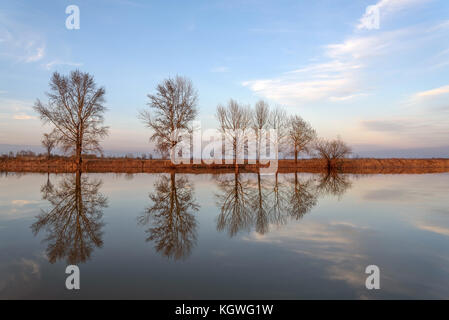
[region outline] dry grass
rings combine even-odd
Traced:
[[[210,173],[231,172],[235,170],[232,164],[222,165],[190,164],[174,165],[168,160],[115,159],[84,159],[82,169],[86,172],[96,172],[137,173],[142,172],[151,173],[173,171],[192,173]],[[365,159],[346,159],[341,161],[338,165],[340,171],[347,173],[373,174],[380,173],[405,173],[409,174],[422,173],[434,173],[449,172],[449,159],[381,159],[367,158]],[[51,172],[56,173],[73,172],[77,169],[75,163],[69,158],[46,159],[42,158],[17,159],[0,159],[0,171],[21,172]],[[327,165],[325,161],[318,159],[304,159],[295,164],[294,160],[279,160],[278,166],[280,172],[322,172],[327,170]],[[258,167],[254,164],[239,165],[240,171],[257,171]]]

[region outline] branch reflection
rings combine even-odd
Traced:
[[[242,176],[238,171],[231,175],[222,175],[215,177],[218,183],[218,187],[221,192],[216,195],[216,199],[217,205],[220,209],[220,213],[217,220],[217,231],[226,231],[231,238],[233,236],[243,229],[249,230],[253,223],[252,218],[251,202],[250,181]]]
[[[35,236],[44,228],[48,234],[44,241],[49,243],[46,252],[50,263],[53,263],[60,259],[66,259],[68,264],[76,264],[88,261],[95,247],[101,247],[103,243],[102,238],[102,228],[104,224],[102,221],[103,214],[102,209],[107,207],[107,198],[99,192],[102,182],[101,180],[91,180],[87,177],[83,177],[80,171],[70,177],[63,179],[57,187],[53,186],[48,176],[47,183],[41,187],[42,198],[51,204],[51,209],[47,211],[42,210],[40,214],[36,217],[37,221],[32,224],[31,228]]]
[[[317,186],[317,190],[319,194],[326,194],[336,196],[340,198],[352,187],[352,183],[348,175],[338,173],[338,171],[334,170],[330,170],[321,174]]]
[[[301,180],[299,177],[298,172],[294,172],[294,178],[290,182],[291,187],[289,188],[289,192],[287,210],[290,216],[296,220],[300,219],[314,207],[317,203],[317,194],[314,183],[313,179],[311,178]]]
[[[220,210],[217,220],[217,231],[226,231],[231,238],[241,231],[249,232],[253,229],[260,234],[265,234],[269,232],[271,226],[277,226],[285,224],[290,220],[299,220],[317,204],[319,195],[329,194],[341,196],[352,186],[348,176],[342,175],[334,171],[321,175],[317,180],[315,175],[302,175],[296,172],[291,176],[290,174],[284,175],[262,176],[258,174],[243,174],[236,172],[231,175],[220,175],[216,176],[219,192],[216,196],[217,204]]]
[[[197,235],[196,232],[197,224],[194,212],[198,211],[200,206],[194,197],[193,186],[185,176],[177,178],[175,173],[171,173],[169,176],[165,175],[156,181],[155,186],[155,192],[149,195],[152,202],[151,206],[147,208],[145,214],[139,217],[138,221],[140,225],[151,225],[146,231],[148,235],[146,241],[154,241],[156,251],[169,258],[174,258],[175,260],[187,258],[190,254],[192,249],[196,244]]]

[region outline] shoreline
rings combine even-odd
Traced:
[[[83,159],[82,172],[101,173],[158,173],[169,172],[192,173],[233,173],[236,169],[233,164],[183,164],[175,165],[169,160],[151,160],[116,158],[118,159],[101,158],[97,159]],[[342,173],[365,174],[411,174],[442,173],[449,172],[449,159],[415,159],[393,158],[386,159],[370,158],[362,158],[358,159],[344,159],[339,162],[338,171]],[[42,159],[43,158],[29,159],[13,158],[15,159],[0,159],[0,172],[17,172],[72,173],[76,171],[76,166],[72,159],[66,158]],[[309,173],[320,173],[327,172],[327,165],[325,161],[320,159],[300,159],[296,165],[294,160],[278,160],[278,173],[302,172]],[[259,166],[255,164],[245,164],[238,165],[240,172],[258,172]],[[267,167],[265,164],[259,167]]]

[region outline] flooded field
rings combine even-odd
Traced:
[[[161,173],[155,174],[9,174],[0,175],[0,299],[27,298],[74,298],[203,299],[300,299],[319,298],[346,299],[449,298],[449,209],[447,199],[449,191],[449,174],[356,175],[292,173],[264,176],[252,173],[200,174]],[[67,265],[77,265],[80,270],[80,290],[70,292],[65,286]],[[380,269],[380,290],[367,290],[365,268],[374,264]]]

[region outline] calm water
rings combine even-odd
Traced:
[[[337,175],[281,174],[277,177],[252,174],[199,175],[177,174],[143,174],[133,175],[97,174],[68,175],[26,174],[3,174],[0,178],[0,298],[71,298],[230,299],[291,299],[314,298],[366,299],[387,298],[449,298],[449,174],[348,176]],[[70,264],[79,265],[81,273],[81,291],[65,290],[65,267]],[[379,266],[381,273],[381,290],[365,289],[365,267],[372,264]]]

